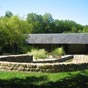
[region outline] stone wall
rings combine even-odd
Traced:
[[[70,62],[62,62],[67,59],[66,58],[69,59],[70,58],[67,58],[68,56],[67,57],[63,57],[63,60],[62,58],[63,61],[60,61],[56,62],[56,61],[52,63],[48,62],[50,63],[46,62],[48,63],[40,63],[41,61],[39,63],[37,62],[38,63],[33,62],[33,57],[31,55],[25,54],[21,54],[23,55],[14,55],[0,56],[0,71],[16,71],[31,72],[61,72],[76,71],[81,70],[88,69],[88,62],[83,63],[79,62],[81,63],[75,63],[74,61]]]
[[[0,62],[0,71],[16,71],[31,72],[61,72],[76,71],[81,70],[88,69],[88,63],[81,63],[77,64],[73,63],[52,63],[54,64],[48,63],[47,64],[41,63],[43,64],[35,63],[37,64],[33,63],[19,63],[13,62],[15,63],[9,62],[2,62],[4,63]]]
[[[19,55],[12,55],[0,56],[0,61],[13,62],[27,62],[25,63],[33,62],[33,56],[31,55],[25,54],[21,54]]]

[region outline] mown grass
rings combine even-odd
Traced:
[[[29,73],[19,72],[0,72],[0,88],[88,88],[88,70],[85,70],[83,71],[68,72],[54,73],[50,73],[34,72]]]

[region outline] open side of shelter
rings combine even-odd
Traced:
[[[59,47],[61,47],[62,46],[67,54],[88,54],[88,33],[67,33],[65,34],[29,34],[27,35],[28,37],[26,41],[28,45],[36,47],[40,49],[43,48],[47,50],[47,51],[51,51],[56,48]]]

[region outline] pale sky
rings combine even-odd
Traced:
[[[34,13],[43,15],[43,14],[47,12],[48,13],[52,14],[52,15],[54,19],[67,20],[72,20],[80,24],[85,25],[87,24],[88,26],[88,0],[0,0],[0,16],[3,16],[4,15],[6,11],[10,11],[14,13],[16,15],[20,15],[18,16],[24,17],[29,13],[33,12]]]

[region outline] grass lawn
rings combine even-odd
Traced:
[[[45,73],[39,72],[41,73],[37,72],[26,73],[22,72],[0,72],[0,88],[88,88],[88,70],[85,70],[83,71],[68,72],[54,73]]]

